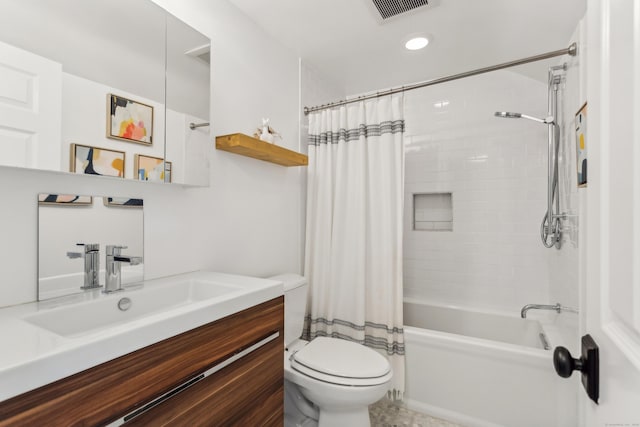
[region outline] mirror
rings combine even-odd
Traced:
[[[38,301],[84,292],[99,292],[105,289],[106,275],[106,245],[127,246],[120,251],[123,256],[142,257],[141,263],[134,265],[120,263],[120,278],[123,285],[140,282],[144,279],[143,232],[144,227],[143,214],[143,199],[73,195],[38,194]]]
[[[20,2],[0,1],[0,165],[94,174],[162,182],[208,185],[208,168],[206,152],[209,138],[209,126],[191,128],[189,124],[200,125],[209,122],[210,69],[209,64],[209,39],[168,13],[151,1],[105,0],[87,2],[83,0],[21,0]]]

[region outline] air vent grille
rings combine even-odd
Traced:
[[[381,16],[384,20],[409,11],[422,6],[428,5],[428,0],[373,0],[373,2]]]

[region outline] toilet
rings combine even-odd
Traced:
[[[304,277],[294,274],[284,274],[269,278],[283,282],[285,299],[285,343],[284,362],[285,384],[285,427],[301,426],[308,427],[314,426],[325,427],[343,426],[356,427],[370,427],[368,406],[382,398],[386,393],[393,374],[388,360],[377,352],[360,344],[338,338],[319,337],[309,342],[300,339],[304,321],[308,285]]]

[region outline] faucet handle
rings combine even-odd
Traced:
[[[106,255],[120,255],[122,249],[127,249],[128,247],[124,245],[106,245]]]
[[[86,254],[93,252],[98,252],[99,250],[99,244],[95,243],[86,244],[84,243],[77,243],[76,246],[82,246],[84,247],[84,251],[83,253],[79,252],[67,252],[66,256],[70,258],[71,259],[81,258],[82,257]]]
[[[86,254],[87,253],[94,251],[99,251],[99,244],[97,243],[77,243],[76,246],[84,246],[84,250]]]

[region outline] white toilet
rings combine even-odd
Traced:
[[[305,312],[307,291],[308,286],[305,278],[295,274],[285,274],[270,278],[284,283],[285,305],[285,347],[284,361],[285,383],[285,427],[294,426],[306,426],[333,427],[337,426],[370,427],[368,406],[382,398],[385,394],[393,374],[388,360],[377,352],[362,345],[337,338],[319,337],[310,342],[304,341],[299,338],[302,332]]]

